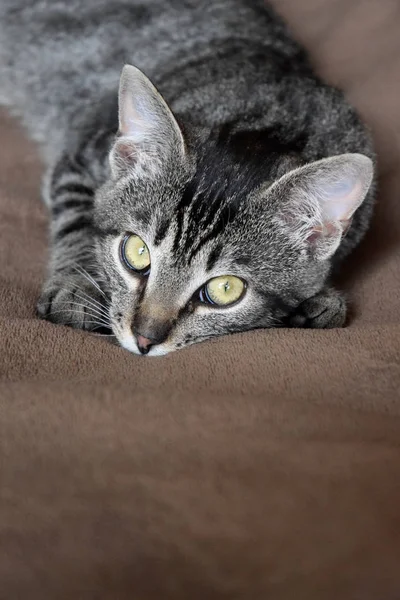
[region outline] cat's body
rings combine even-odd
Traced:
[[[55,321],[91,329],[91,322],[110,323],[120,342],[131,351],[139,350],[131,331],[152,342],[151,354],[160,354],[215,335],[289,322],[294,325],[329,326],[342,325],[345,313],[341,297],[326,285],[331,269],[361,240],[369,223],[373,201],[370,162],[356,156],[374,157],[371,142],[355,111],[348,106],[341,93],[323,84],[314,74],[302,49],[291,39],[280,19],[261,1],[240,0],[104,1],[3,0],[0,7],[0,102],[21,116],[31,136],[40,143],[49,169],[45,185],[45,198],[52,210],[52,251],[48,280],[39,307],[42,314]],[[197,290],[212,277],[230,273],[246,281],[246,294],[239,304],[223,309],[197,302]],[[146,242],[152,256],[150,278],[124,272],[119,261],[121,235],[136,233]],[[179,127],[163,102],[141,74],[127,69],[120,97],[120,133],[109,165],[108,156],[118,129],[117,90],[123,64],[134,63],[153,81],[176,117]],[[326,210],[303,201],[303,215],[296,199],[288,210],[286,204],[296,186],[315,199],[339,197],[340,210]],[[309,170],[300,167],[326,158],[356,152],[353,158],[321,163]],[[100,308],[103,295],[77,271],[90,271],[108,299]],[[126,100],[125,89],[136,98]]]

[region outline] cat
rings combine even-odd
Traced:
[[[50,257],[47,277],[38,305],[38,315],[53,322],[91,331],[110,332],[122,347],[140,355],[157,356],[227,333],[280,326],[326,328],[344,326],[347,302],[331,284],[331,274],[361,240],[369,225],[375,197],[375,156],[369,131],[340,91],[323,83],[313,70],[304,49],[291,36],[287,26],[268,4],[255,0],[57,0],[2,0],[0,7],[0,102],[21,118],[30,136],[39,144],[47,170],[42,191],[50,213]]]

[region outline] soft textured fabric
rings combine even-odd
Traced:
[[[380,163],[380,192],[373,225],[366,239],[350,260],[340,282],[351,300],[352,318],[347,329],[326,331],[296,330],[260,331],[224,338],[157,359],[133,356],[102,338],[37,320],[34,310],[46,263],[46,212],[40,201],[40,165],[37,153],[15,123],[1,115],[0,178],[0,598],[7,600],[201,599],[346,600],[397,600],[400,596],[400,118],[400,15],[396,1],[276,0],[277,7],[309,50],[318,69],[329,81],[342,86],[372,127]]]

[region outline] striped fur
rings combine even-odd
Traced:
[[[20,116],[32,138],[38,142],[48,168],[43,185],[45,203],[49,206],[51,254],[48,275],[38,306],[39,314],[55,322],[92,330],[112,333],[125,348],[138,353],[136,334],[155,340],[148,355],[160,355],[218,335],[262,327],[289,326],[331,327],[343,325],[347,309],[341,295],[330,286],[330,274],[362,239],[371,218],[374,195],[370,160],[374,155],[368,131],[340,92],[326,85],[314,74],[304,51],[290,36],[284,24],[262,0],[168,0],[64,0],[33,3],[28,0],[3,0],[0,7],[0,102]],[[201,289],[211,277],[231,273],[247,281],[246,294],[238,304],[225,310],[202,303]],[[127,232],[139,234],[148,245],[152,260],[150,275],[146,279],[127,272],[120,262],[119,244]],[[124,63],[135,64],[151,78],[162,98],[144,76],[130,70],[133,107],[117,105],[119,77]],[[328,200],[345,189],[350,186],[351,209],[335,217]],[[132,118],[124,119],[124,111],[132,110]]]

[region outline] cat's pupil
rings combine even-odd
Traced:
[[[145,251],[145,247],[143,246],[141,246],[138,250],[138,254],[141,256]]]
[[[228,283],[227,281],[224,285],[224,291],[227,292],[229,291],[230,287],[229,281]]]

